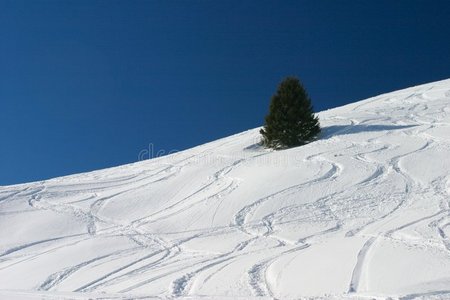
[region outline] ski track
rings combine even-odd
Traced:
[[[59,237],[37,241],[21,245],[10,248],[1,253],[0,252],[0,257],[6,256],[12,253],[23,250],[30,247],[41,244],[47,243],[64,239],[74,237],[81,236],[81,234],[76,234],[72,235],[60,237]]]
[[[122,250],[109,254],[100,256],[83,262],[74,266],[68,267],[62,270],[52,274],[36,289],[43,290],[47,291],[53,288],[65,280],[80,269],[93,263],[109,257],[121,254],[129,253],[129,250]]]
[[[279,253],[252,266],[247,272],[249,280],[249,284],[252,289],[254,295],[258,297],[268,296],[275,299],[274,293],[267,279],[267,270],[272,263],[284,255],[292,253],[303,250],[310,247],[312,245],[305,243],[300,244],[302,245],[286,250],[282,251]]]
[[[276,197],[284,195],[284,194],[293,193],[298,190],[305,186],[326,180],[331,180],[337,176],[338,176],[340,172],[340,168],[337,164],[331,163],[331,169],[323,175],[313,180],[294,185],[272,194],[257,200],[250,204],[245,206],[239,211],[235,214],[234,219],[234,223],[239,229],[248,234],[253,235],[245,228],[246,226],[247,220],[253,211],[257,209],[261,205],[265,202],[273,199]]]
[[[358,288],[360,280],[363,270],[365,259],[370,248],[377,238],[373,237],[367,240],[361,249],[357,256],[357,262],[354,269],[352,273],[351,279],[348,291],[348,293],[354,293],[358,291]]]
[[[180,213],[185,211],[187,209],[191,209],[197,205],[201,204],[206,201],[217,198],[222,198],[239,187],[239,179],[235,178],[227,177],[228,174],[238,166],[246,162],[250,159],[252,159],[268,154],[264,153],[253,156],[248,159],[239,159],[221,169],[213,174],[213,180],[208,183],[193,193],[173,204],[157,212],[150,215],[144,219],[141,219],[136,222],[138,226],[154,223],[162,219],[175,216]],[[211,189],[212,186],[228,179],[231,181],[225,188],[218,191],[212,191],[212,194],[202,197],[198,200],[193,202],[189,202],[189,199]],[[213,223],[216,213],[214,213],[212,221]]]
[[[90,287],[91,287],[113,275],[117,274],[119,272],[150,258],[151,258],[165,251],[166,250],[161,250],[152,253],[141,258],[133,261],[110,272],[100,277],[95,280],[88,283],[76,289],[75,292],[77,292],[88,291]]]
[[[11,263],[5,266],[1,266],[0,269],[1,270],[7,269],[16,265],[33,260],[41,256],[50,254],[55,252],[63,248],[67,248],[78,244],[89,239],[89,237],[82,237],[85,235],[81,235],[82,238],[65,244],[36,253],[27,254],[16,257],[13,259],[8,259],[4,261],[8,262],[6,263],[11,262]]]
[[[436,296],[442,296],[446,298],[440,298],[443,299],[448,299],[449,296],[450,298],[450,290],[437,290],[439,291],[435,291],[423,293],[419,293],[411,294],[404,296],[400,297],[399,300],[410,300],[419,298],[426,299],[427,297]]]

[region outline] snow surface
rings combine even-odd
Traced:
[[[319,113],[323,134],[319,140],[305,146],[281,151],[270,151],[259,147],[259,129],[254,129],[168,156],[103,170],[26,184],[0,187],[0,299],[93,299],[164,298],[209,299],[262,297],[269,299],[312,298],[343,299],[450,299],[450,79],[385,94]]]

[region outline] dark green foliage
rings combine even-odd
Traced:
[[[262,142],[264,146],[276,149],[286,148],[303,145],[313,140],[320,132],[319,118],[314,115],[311,101],[305,89],[298,79],[293,77],[289,77],[281,82],[275,95],[272,96],[269,112],[265,119],[265,127],[259,132],[263,135]]]

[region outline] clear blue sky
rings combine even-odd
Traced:
[[[450,77],[450,1],[220,1],[80,1],[0,0],[0,186],[109,167],[136,161],[139,152],[153,142],[156,150],[183,149],[261,125],[271,97],[281,79],[289,75],[297,75],[308,89],[316,111],[338,106],[389,91]]]

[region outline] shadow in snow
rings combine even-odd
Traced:
[[[334,136],[348,134],[354,134],[364,132],[372,132],[383,131],[398,130],[410,128],[414,127],[419,125],[377,125],[359,124],[354,125],[335,125],[322,128],[322,132],[320,138],[325,139],[330,138]]]
[[[398,130],[410,128],[415,127],[420,125],[384,125],[376,124],[378,125],[359,124],[354,125],[335,125],[331,126],[323,127],[320,135],[318,140],[323,139],[327,139],[335,136],[349,134],[354,134],[364,132],[374,132],[381,131]],[[247,151],[260,152],[266,149],[261,143],[262,142],[257,142],[246,147],[242,150]]]
[[[261,142],[257,142],[257,143],[251,145],[244,148],[243,150],[246,151],[260,151],[265,149],[263,145],[262,146]]]

